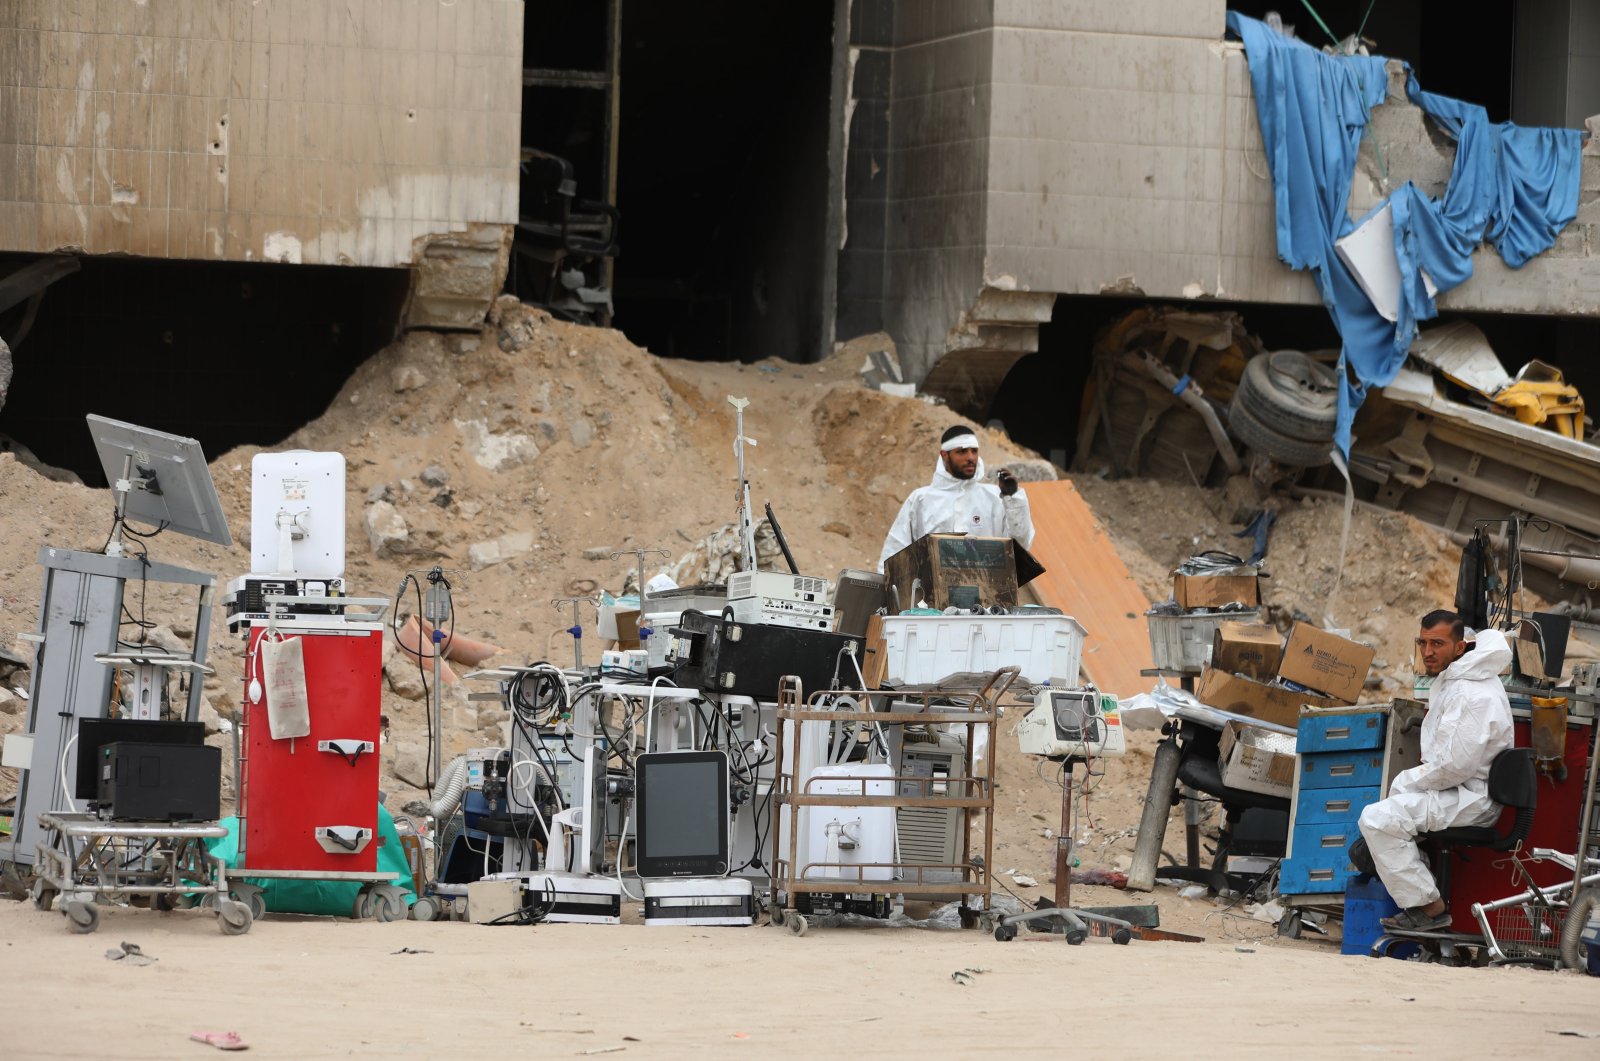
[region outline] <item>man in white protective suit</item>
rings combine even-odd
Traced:
[[[882,571],[885,560],[928,533],[965,533],[971,536],[1011,537],[1025,549],[1031,546],[1034,534],[1028,500],[1012,473],[1002,469],[994,485],[984,483],[984,464],[978,452],[979,442],[973,429],[961,424],[947,429],[941,440],[938,459],[931,483],[912,492],[905,501],[886,538],[877,568]]]
[[[1466,642],[1463,622],[1457,614],[1442,610],[1423,616],[1417,643],[1426,672],[1435,678],[1421,732],[1421,764],[1395,776],[1387,798],[1367,806],[1358,823],[1379,877],[1401,912],[1381,922],[1386,928],[1421,932],[1447,930],[1451,919],[1433,876],[1418,849],[1416,836],[1449,828],[1491,825],[1503,809],[1487,795],[1487,780],[1494,757],[1513,746],[1513,724],[1507,695],[1499,676],[1513,658],[1505,635],[1495,630],[1479,631],[1474,642]]]

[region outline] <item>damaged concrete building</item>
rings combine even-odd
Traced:
[[[687,5],[478,0],[200,0],[184,3],[9,0],[0,10],[0,290],[0,337],[20,349],[0,429],[59,465],[94,470],[75,427],[85,403],[133,388],[159,412],[178,378],[209,401],[194,430],[213,451],[241,441],[272,442],[318,412],[353,366],[405,326],[470,327],[502,289],[539,302],[539,212],[554,203],[592,227],[556,235],[605,261],[570,293],[655,352],[673,357],[818,359],[839,341],[883,329],[895,339],[904,375],[972,416],[1003,418],[1015,437],[1067,463],[1094,332],[1115,315],[1152,301],[1242,307],[1270,345],[1326,346],[1329,329],[1312,281],[1276,260],[1272,194],[1243,49],[1225,38],[1225,14],[1294,6],[1257,0],[807,0],[752,14],[732,0]],[[1600,106],[1600,14],[1582,0],[1500,0],[1465,24],[1440,0],[1327,0],[1320,17],[1413,64],[1427,88],[1483,103],[1493,120],[1576,126]],[[1492,315],[1484,329],[1553,357],[1591,345],[1600,311],[1600,270],[1592,243],[1600,174],[1586,156],[1583,210],[1554,248],[1516,272],[1480,251],[1473,279],[1442,298],[1441,310]],[[1452,150],[1407,102],[1378,107],[1350,202],[1357,213],[1406,178],[1435,189],[1448,175]],[[98,372],[105,389],[65,395],[47,385],[63,356],[138,363],[143,373]],[[265,364],[300,381],[282,400],[242,409],[227,403]],[[1569,366],[1578,384],[1600,389],[1588,363]],[[1302,37],[1321,32],[1298,7]]]

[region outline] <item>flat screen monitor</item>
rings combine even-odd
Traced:
[[[684,751],[642,754],[636,758],[638,871],[641,878],[695,877],[725,876],[730,867],[729,770],[727,753],[720,751]]]
[[[92,801],[98,798],[98,769],[101,746],[116,742],[134,742],[200,745],[204,743],[204,724],[200,722],[80,718],[78,724],[77,756],[73,795],[75,799]]]
[[[232,538],[200,444],[195,440],[91,414],[86,418],[107,482],[113,486],[128,473],[131,458],[131,478],[144,481],[141,487],[128,491],[123,509],[126,519],[227,546],[232,544]]]

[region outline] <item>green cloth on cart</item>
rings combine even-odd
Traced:
[[[362,884],[357,882],[266,878],[254,879],[245,874],[242,881],[260,887],[268,912],[312,914],[349,917]],[[379,803],[377,871],[399,874],[392,883],[405,893],[407,906],[415,902],[416,894],[411,885],[411,874],[399,834],[389,811]],[[224,861],[232,875],[238,864],[238,818],[229,816],[220,823],[228,829],[228,836],[207,841],[209,851]]]

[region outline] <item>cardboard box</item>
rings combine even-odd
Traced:
[[[1031,555],[1011,538],[971,536],[960,534],[927,534],[885,561],[884,569],[890,591],[890,608],[894,610],[894,591],[898,592],[900,610],[916,607],[917,598],[926,599],[932,608],[1016,605],[1018,586],[1025,585],[1045,569]]]
[[[1292,630],[1278,669],[1279,676],[1323,693],[1344,703],[1354,703],[1362,692],[1368,672],[1375,655],[1375,650],[1305,623],[1297,623]]]
[[[1298,725],[1300,705],[1305,704],[1322,707],[1347,706],[1345,701],[1299,692],[1231,674],[1208,666],[1197,683],[1194,694],[1201,702],[1212,707],[1294,729]]]
[[[1253,606],[1260,604],[1259,575],[1190,575],[1175,572],[1173,578],[1173,596],[1178,605],[1185,610],[1223,607],[1231,603]]]
[[[1283,650],[1282,641],[1275,628],[1269,625],[1232,621],[1219,622],[1213,637],[1211,649],[1211,665],[1224,672],[1241,674],[1259,680],[1268,680],[1277,673]]]
[[[1291,794],[1296,769],[1295,736],[1235,722],[1229,720],[1222,732],[1219,749],[1219,765],[1223,783],[1229,787],[1266,795],[1288,798]]]

